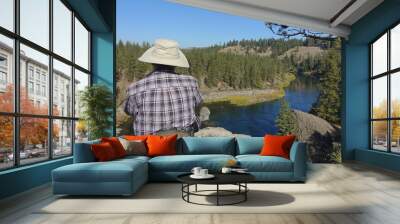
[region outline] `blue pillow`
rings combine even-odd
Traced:
[[[194,155],[199,154],[221,154],[234,155],[235,151],[235,143],[233,137],[183,137],[181,141],[181,153],[184,154]]]
[[[74,163],[78,163],[95,162],[96,160],[91,150],[91,145],[94,144],[98,144],[102,141],[98,140],[95,140],[91,141],[83,142],[79,143],[75,143],[74,147],[73,160]]]
[[[236,139],[237,143],[236,153],[237,155],[252,154],[258,154],[260,153],[264,143],[264,137],[239,137]]]

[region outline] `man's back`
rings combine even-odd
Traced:
[[[154,134],[156,132],[173,129],[184,130],[189,130],[193,124],[199,124],[199,121],[195,113],[195,109],[202,101],[198,85],[197,80],[190,76],[174,74],[170,72],[154,71],[143,79],[136,82],[130,85],[127,92],[128,98],[125,107],[125,112],[134,117],[134,130],[136,135]]]

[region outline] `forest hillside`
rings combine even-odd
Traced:
[[[178,72],[191,75],[198,79],[202,91],[225,90],[264,89],[280,89],[285,86],[298,75],[311,75],[317,78],[326,66],[327,51],[334,47],[334,42],[309,39],[300,40],[298,39],[261,39],[257,40],[244,40],[238,41],[234,40],[218,45],[208,47],[184,49],[184,52],[192,66],[188,69],[179,69]],[[124,42],[120,41],[117,45],[117,78],[120,82],[125,84],[133,82],[142,78],[152,69],[151,65],[139,62],[137,59],[144,51],[150,47],[150,43],[144,43]],[[124,84],[120,90],[125,91]]]

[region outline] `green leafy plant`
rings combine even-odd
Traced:
[[[86,87],[80,94],[80,106],[82,109],[82,118],[85,122],[88,129],[89,139],[96,139],[101,137],[110,136],[109,130],[112,125],[112,118],[113,110],[112,112],[113,104],[113,98],[112,93],[106,85],[96,84],[90,87]]]
[[[342,162],[341,147],[341,143],[339,142],[333,142],[332,145],[332,151],[329,155],[330,162],[335,163],[340,163]]]

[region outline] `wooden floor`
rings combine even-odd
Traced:
[[[358,214],[150,214],[37,214],[33,213],[35,209],[53,200],[49,186],[44,186],[34,190],[0,202],[0,223],[13,223],[42,224],[58,223],[111,224],[177,224],[218,224],[222,223],[237,224],[241,223],[254,224],[267,223],[271,224],[280,223],[302,223],[306,224],[321,223],[362,223],[400,224],[400,174],[382,170],[355,163],[349,163],[344,165],[322,164],[316,164],[310,165],[309,177],[308,182],[316,183],[325,187],[347,201],[362,201],[368,205]]]

